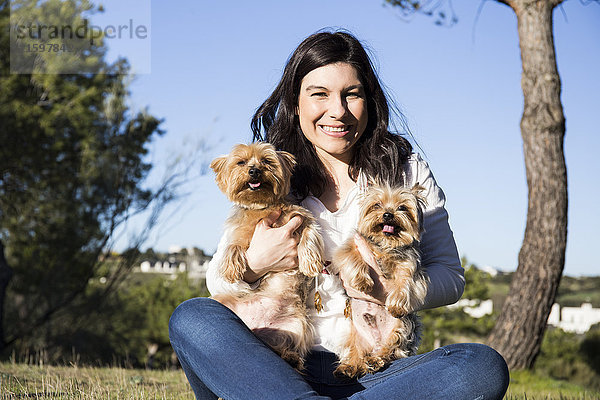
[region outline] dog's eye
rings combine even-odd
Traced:
[[[267,159],[262,159],[261,162],[265,165],[270,165],[272,164],[271,160]]]
[[[381,204],[379,203],[377,203],[373,205],[373,209],[381,209]]]
[[[398,210],[396,211],[403,212],[407,211],[407,207],[403,205],[400,206],[396,209]]]
[[[242,160],[238,161],[237,164],[238,166],[242,166],[246,164],[246,161]]]

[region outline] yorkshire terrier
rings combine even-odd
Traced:
[[[301,216],[303,222],[294,234],[299,234],[298,255],[298,269],[284,272],[271,272],[262,277],[258,288],[237,293],[215,295],[213,298],[228,307],[238,315],[257,337],[268,345],[285,360],[299,370],[303,370],[305,357],[313,345],[314,329],[308,318],[306,304],[311,278],[321,273],[323,266],[323,241],[312,214],[305,209],[286,200],[289,191],[292,172],[296,162],[293,154],[276,150],[271,144],[260,142],[247,145],[238,143],[228,155],[216,158],[210,166],[216,174],[216,184],[234,204],[232,214],[226,222],[226,227],[231,236],[225,252],[220,272],[227,282],[241,281],[247,268],[246,252],[257,224],[274,211],[281,210],[281,215],[273,227],[280,227],[297,215]]]
[[[350,332],[339,354],[340,363],[336,370],[337,374],[352,377],[379,370],[393,360],[416,354],[420,332],[420,323],[415,311],[423,305],[429,281],[420,264],[419,242],[422,229],[422,216],[425,200],[421,193],[425,189],[417,184],[411,189],[381,185],[370,187],[362,200],[361,208],[357,231],[365,240],[378,262],[383,276],[390,284],[391,289],[388,293],[384,307],[370,302],[354,299],[348,299],[345,315],[352,320]],[[332,272],[341,274],[348,286],[368,294],[373,288],[374,282],[369,272],[370,268],[363,259],[356,246],[352,235],[335,253],[332,262]]]

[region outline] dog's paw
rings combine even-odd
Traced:
[[[324,260],[323,242],[321,236],[315,228],[309,226],[302,234],[298,247],[298,252],[299,268],[300,272],[307,276],[312,277],[316,276],[322,272]]]
[[[243,276],[247,268],[247,262],[244,248],[238,245],[232,245],[227,247],[225,252],[221,270],[221,274],[225,280],[231,283],[237,282],[243,279]]]
[[[352,378],[356,377],[360,373],[357,365],[353,365],[348,363],[340,363],[340,364],[334,371],[334,375],[339,378],[348,377],[348,378]]]
[[[383,358],[375,356],[369,356],[365,357],[365,362],[368,367],[369,372],[374,372],[378,371],[384,367],[386,363],[385,362]]]
[[[305,369],[304,363],[304,359],[301,357],[299,353],[291,351],[284,351],[281,355],[282,358],[289,364],[298,371],[301,372]]]

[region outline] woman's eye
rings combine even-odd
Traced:
[[[361,97],[360,93],[356,92],[349,92],[348,94],[347,92],[347,97],[355,98],[359,98]]]
[[[311,93],[311,97],[325,97],[328,95],[324,92],[316,92],[312,94]]]

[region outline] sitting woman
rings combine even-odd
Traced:
[[[408,187],[420,183],[427,204],[423,214],[424,233],[421,238],[422,265],[430,281],[423,308],[439,307],[456,302],[462,295],[465,281],[453,235],[449,227],[444,195],[427,165],[405,138],[389,130],[390,106],[365,49],[355,37],[345,32],[319,32],[303,40],[288,61],[281,80],[269,98],[259,107],[252,121],[254,139],[268,141],[278,149],[293,153],[298,163],[292,178],[292,193],[304,207],[311,211],[319,224],[324,241],[326,259],[330,261],[334,250],[355,233],[359,212],[359,194],[370,181],[385,181]],[[370,265],[375,284],[370,294],[353,290],[336,275],[329,273],[326,264],[314,290],[320,293],[322,309],[318,312],[312,305],[310,312],[316,333],[316,343],[305,364],[306,368],[301,375],[256,337],[232,311],[214,300],[203,298],[187,300],[176,309],[170,321],[171,343],[198,399],[258,400],[275,399],[502,399],[508,385],[508,371],[505,361],[495,350],[480,344],[456,344],[442,347],[430,352],[396,360],[382,370],[349,380],[333,374],[339,360],[334,352],[345,325],[344,311],[347,296],[372,303],[376,307],[383,307],[390,288],[386,279],[379,274],[378,261],[361,238],[356,237],[356,245],[365,262]],[[300,225],[297,216],[280,228],[272,227],[278,216],[274,214],[258,223],[246,255],[248,267],[243,280],[232,284],[227,282],[217,273],[228,238],[224,235],[207,271],[207,285],[212,294],[255,288],[266,273],[297,268],[297,239],[293,231]]]

